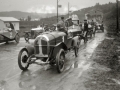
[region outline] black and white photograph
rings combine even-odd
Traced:
[[[0,90],[120,90],[120,0],[0,0]]]

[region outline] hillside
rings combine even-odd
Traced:
[[[8,12],[0,12],[0,16],[9,17],[14,17],[20,19],[21,18],[25,18],[29,16],[31,16],[31,18],[44,18],[54,16],[56,15],[54,13],[50,14],[36,13],[31,13],[18,11],[10,11]]]
[[[104,16],[104,20],[105,20],[109,17],[110,19],[111,15],[114,16],[114,13],[111,11],[115,11],[116,7],[116,4],[114,3],[108,2],[110,3],[101,5],[98,3],[94,6],[85,8],[82,9],[74,12],[71,14],[75,14],[78,15],[78,16],[81,22],[82,21],[83,21],[85,17],[85,14],[90,11],[93,10],[101,10],[103,12]],[[52,23],[56,23],[57,19],[57,17],[56,16],[49,18],[45,18],[41,19],[41,22],[48,23],[46,24]],[[69,16],[67,15],[62,15],[66,18]],[[60,16],[59,15],[59,17],[60,17]]]

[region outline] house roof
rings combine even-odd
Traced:
[[[13,17],[0,17],[0,20],[8,22],[6,21],[17,21],[18,23],[19,20]]]

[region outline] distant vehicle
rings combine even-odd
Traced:
[[[14,28],[13,24],[11,22],[6,26],[2,20],[0,20],[0,43],[3,42],[9,43],[8,42],[8,41],[12,41],[15,40],[17,44],[18,42],[19,44],[20,37],[18,33]]]
[[[97,24],[95,28],[97,30],[102,30],[100,31],[104,32],[104,28],[103,24]]]
[[[21,49],[18,56],[18,64],[20,69],[23,70],[27,70],[27,69],[31,64],[35,63],[39,65],[44,65],[48,64],[52,65],[56,65],[57,71],[60,73],[64,71],[65,59],[65,55],[69,50],[73,49],[76,57],[78,56],[78,52],[80,43],[79,36],[73,36],[73,33],[76,32],[73,28],[73,31],[71,30],[69,30],[66,32],[59,27],[57,25],[57,30],[52,32],[44,32],[43,34],[39,35],[36,37],[33,45],[26,46]],[[37,63],[37,60],[41,60],[43,62],[41,63]]]
[[[25,31],[25,33],[24,37],[26,42],[29,42],[29,39],[34,39],[39,35],[44,32],[44,31],[43,27],[38,26],[37,28],[32,28],[31,31]]]
[[[103,18],[103,15],[102,11],[98,10],[93,10],[89,11],[89,12],[85,14],[85,18],[89,21],[87,22],[91,22],[93,20],[95,24],[94,23],[95,31],[98,30],[102,30],[104,32]],[[95,32],[94,33],[95,35]]]

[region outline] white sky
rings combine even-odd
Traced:
[[[55,13],[56,11],[56,4],[57,0],[0,0],[0,12],[3,11],[23,11],[31,12],[46,13]],[[99,2],[100,4],[104,4],[110,2],[116,2],[116,0],[60,0],[59,3],[61,6],[62,4],[62,8],[59,8],[59,12],[63,13],[67,12],[67,7],[69,1],[71,9],[71,10],[75,10],[80,9],[86,7],[92,6]]]

